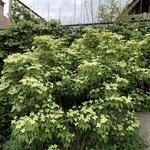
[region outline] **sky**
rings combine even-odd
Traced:
[[[71,24],[82,23],[86,23],[97,22],[98,14],[98,5],[106,2],[106,0],[20,0],[40,15],[47,20],[54,19],[60,19],[63,25],[64,24]],[[8,4],[9,0],[2,0],[6,3],[5,8],[5,14],[7,17],[8,9]],[[125,4],[128,0],[117,0],[121,3]]]
[[[80,23],[90,22],[93,20],[95,21],[97,16],[98,6],[98,2],[99,0],[86,0],[86,3],[85,0],[20,0],[23,2],[38,13],[39,14],[47,20],[54,19],[60,19],[63,24]],[[93,2],[93,16],[92,14],[90,2],[91,1]],[[95,19],[92,19],[92,15],[93,17]]]

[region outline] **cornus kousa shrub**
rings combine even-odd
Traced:
[[[143,52],[142,48],[146,41],[137,42],[135,41],[124,41],[122,36],[108,32],[104,32],[100,33],[96,30],[88,29],[81,39],[78,40],[68,48],[64,48],[61,40],[55,39],[49,36],[42,36],[34,38],[34,44],[32,51],[21,54],[17,53],[9,56],[5,61],[3,73],[1,78],[0,93],[2,97],[12,104],[11,115],[12,119],[11,124],[12,133],[9,141],[5,144],[4,149],[9,150],[39,150],[43,149],[50,150],[98,150],[102,149],[107,150],[126,150],[130,149],[135,150],[141,150],[145,147],[137,133],[139,126],[139,122],[134,116],[134,111],[140,109],[149,107],[148,103],[150,92],[144,85],[149,87],[150,83],[150,70],[146,68],[142,60]]]

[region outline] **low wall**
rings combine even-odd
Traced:
[[[140,126],[140,130],[139,131],[141,136],[144,140],[146,142],[150,145],[150,112],[145,112],[147,113],[136,113],[136,116],[139,120],[141,125]],[[147,149],[145,150],[150,150],[150,147]]]

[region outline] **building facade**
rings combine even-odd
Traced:
[[[0,29],[4,29],[7,28],[7,27],[9,23],[9,19],[5,16],[4,15],[4,7],[5,3],[1,0],[0,1]]]

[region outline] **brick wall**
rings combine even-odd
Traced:
[[[3,29],[7,27],[9,22],[8,18],[4,16],[4,2],[1,0],[0,1],[0,29]]]

